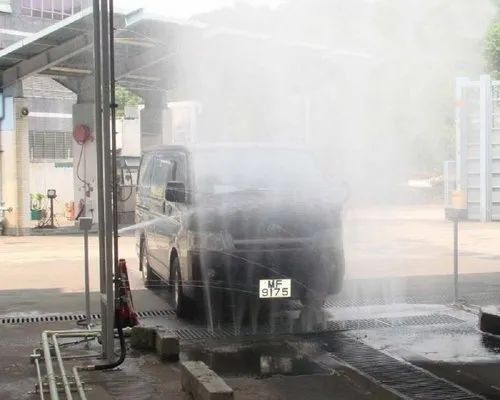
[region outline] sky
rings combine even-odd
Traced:
[[[284,0],[201,0],[119,0],[115,0],[115,7],[119,9],[134,10],[132,9],[143,8],[149,12],[162,15],[173,18],[187,19],[196,14],[210,11],[219,8],[231,6],[238,2],[242,2],[257,5],[267,5],[273,7],[282,3]]]

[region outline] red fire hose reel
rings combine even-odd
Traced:
[[[76,124],[73,130],[73,137],[76,142],[81,145],[85,144],[88,140],[93,140],[93,137],[92,137],[90,128],[86,125],[82,124]]]

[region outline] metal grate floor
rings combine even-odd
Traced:
[[[440,378],[407,362],[398,360],[344,334],[340,334],[333,336],[322,336],[320,340],[324,349],[333,356],[343,361],[358,371],[373,378],[402,398],[410,399],[457,400],[482,399],[484,398],[448,381]]]
[[[467,322],[445,314],[431,314],[424,315],[390,318],[346,320],[334,320],[326,322],[326,326],[320,327],[307,331],[285,321],[281,321],[273,326],[266,324],[259,325],[256,329],[246,326],[237,329],[232,325],[228,325],[215,329],[212,331],[204,326],[179,328],[173,329],[165,326],[166,331],[171,334],[175,335],[181,340],[185,341],[214,338],[218,339],[226,337],[257,336],[270,335],[295,334],[348,331],[376,329],[381,328],[395,328],[407,326],[424,326],[446,324],[463,324]]]
[[[48,314],[32,316],[27,315],[25,316],[0,316],[0,325],[12,325],[25,324],[49,322],[79,321],[86,320],[85,314],[67,313],[60,313],[58,314]],[[171,316],[176,315],[173,310],[155,310],[151,311],[143,311],[137,312],[139,318],[147,318]],[[98,312],[97,314],[91,314],[90,316],[92,320],[100,320],[101,316]]]

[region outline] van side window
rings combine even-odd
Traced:
[[[174,158],[174,173],[173,180],[186,183],[186,159],[184,155],[185,154],[176,154]]]
[[[173,166],[173,162],[164,155],[159,155],[154,162],[154,168],[151,181],[151,195],[159,199],[164,199],[167,181],[172,180]]]
[[[138,183],[137,188],[139,193],[143,195],[148,194],[150,190],[151,178],[153,166],[153,157],[151,153],[149,153],[144,155],[141,163],[138,178]]]

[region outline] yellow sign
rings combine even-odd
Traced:
[[[466,197],[464,192],[460,191],[453,191],[451,195],[451,204],[453,208],[458,209],[466,209],[467,207],[467,202]]]

